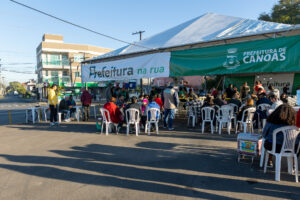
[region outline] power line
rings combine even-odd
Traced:
[[[28,74],[35,74],[35,72],[25,71],[20,71],[12,70],[2,69],[2,71],[14,73]]]
[[[117,41],[131,45],[144,48],[147,49],[152,50],[152,48],[144,47],[146,46],[139,45],[122,40],[105,34],[98,32],[88,28],[82,26],[68,21],[61,18],[55,16],[42,11],[29,6],[19,2],[12,0],[8,0],[10,1],[17,4],[27,8],[35,11],[42,14],[60,21],[68,24],[85,30],[102,36]]]
[[[37,63],[2,63],[2,65],[32,65]]]

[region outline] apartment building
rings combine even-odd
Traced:
[[[62,35],[44,34],[41,42],[36,49],[37,67],[36,65],[37,81],[37,87],[40,93],[44,93],[43,88],[48,85],[52,83],[59,85],[67,87],[74,87],[74,85],[80,85],[81,81],[81,69],[80,62],[84,60],[92,58],[106,53],[111,51],[111,49],[93,46],[89,45],[73,44],[64,43],[63,37]]]

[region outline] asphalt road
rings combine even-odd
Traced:
[[[242,160],[238,165],[236,154],[236,135],[201,134],[199,127],[193,130],[189,130],[178,121],[174,121],[175,131],[168,131],[160,129],[160,135],[152,134],[151,137],[142,132],[138,137],[133,134],[126,136],[125,132],[117,135],[113,133],[108,136],[97,134],[94,122],[81,122],[63,123],[57,127],[49,127],[47,123],[9,125],[1,126],[0,131],[0,200],[7,200],[97,200],[127,200],[181,200],[204,199],[220,199],[224,200],[247,199],[263,200],[274,199],[299,199],[300,193],[300,187],[293,175],[288,175],[284,158],[280,182],[274,181],[274,169],[269,169],[265,175],[259,167],[259,159],[255,159],[253,167],[249,158]]]
[[[38,104],[35,100],[31,99],[24,99],[17,96],[8,96],[4,97],[0,97],[0,125],[10,124],[9,123],[9,110],[11,114],[12,124],[17,124],[26,122],[25,121],[25,110],[30,107],[32,107],[38,105]]]

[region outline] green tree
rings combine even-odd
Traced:
[[[26,90],[22,85],[22,84],[16,81],[12,82],[10,82],[9,85],[9,92],[13,92],[16,91],[20,94],[26,94]]]
[[[278,4],[274,5],[270,14],[264,13],[260,14],[259,18],[258,19],[266,21],[276,22],[280,23],[291,24],[300,24],[300,0],[280,0]]]

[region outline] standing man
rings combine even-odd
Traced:
[[[57,96],[55,91],[57,90],[57,85],[53,84],[50,90],[49,91],[48,97],[48,101],[50,109],[50,126],[58,125],[57,118],[57,105],[58,101]]]
[[[247,98],[247,97],[250,92],[250,88],[247,83],[248,82],[244,82],[243,86],[240,88],[241,94],[241,99],[243,99]]]
[[[178,94],[176,90],[173,88],[174,84],[172,83],[170,83],[168,88],[166,88],[163,92],[163,99],[165,111],[164,116],[164,128],[166,128],[167,127],[167,123],[166,121],[168,117],[168,129],[169,131],[174,130],[173,126],[172,128],[173,122],[173,120],[175,116],[175,110],[178,106],[179,102]]]
[[[89,115],[90,111],[89,106],[91,105],[92,101],[92,96],[87,90],[83,89],[83,94],[82,92],[81,99],[82,107],[84,112],[84,116],[83,121],[88,121],[89,119]]]
[[[108,86],[105,91],[106,99],[106,103],[107,103],[111,101],[112,93],[112,84],[110,83],[109,82]]]

